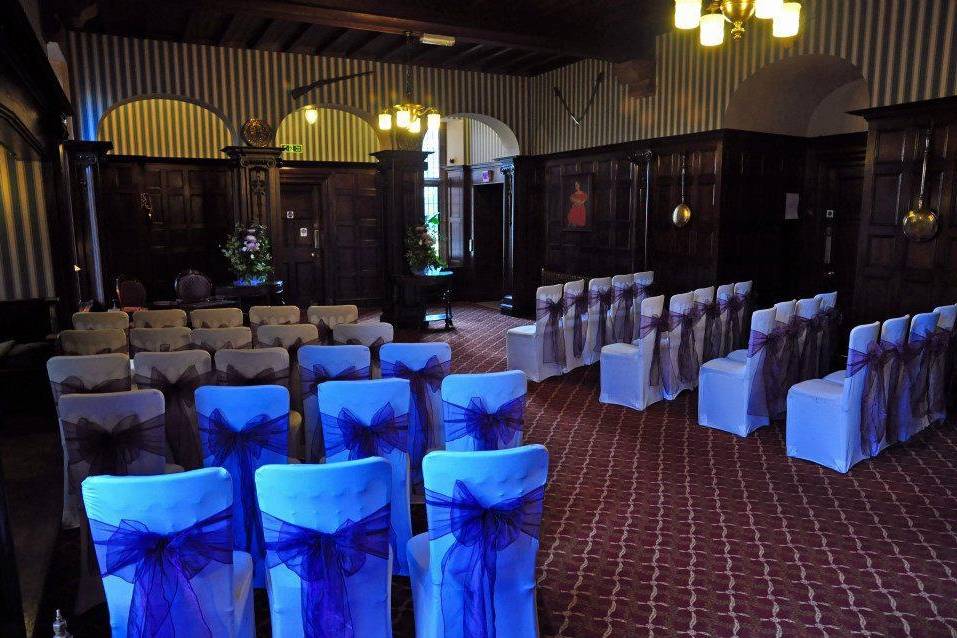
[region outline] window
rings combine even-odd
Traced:
[[[435,239],[437,247],[439,243],[440,227],[439,221],[440,215],[440,191],[441,181],[440,160],[440,142],[439,127],[427,130],[423,138],[422,151],[431,153],[426,157],[426,169],[424,175],[424,196],[425,224],[430,234]]]

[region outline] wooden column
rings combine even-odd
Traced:
[[[65,169],[68,179],[67,197],[72,227],[74,262],[79,269],[76,275],[76,285],[79,291],[79,298],[83,300],[93,300],[107,307],[112,294],[112,284],[104,280],[104,265],[101,244],[101,221],[98,201],[100,166],[107,152],[112,150],[112,142],[67,141],[63,144]]]
[[[534,157],[515,156],[499,159],[504,180],[503,251],[503,296],[500,306],[501,313],[516,316],[529,316],[535,313],[535,292],[540,280],[540,275],[544,257],[544,217],[542,205],[540,176],[537,170],[539,163]]]
[[[226,146],[222,150],[234,163],[234,186],[235,190],[234,221],[243,223],[254,222],[266,224],[274,234],[278,226],[280,203],[279,169],[282,147],[275,147]]]
[[[404,236],[409,225],[424,223],[424,199],[423,186],[426,153],[413,150],[384,150],[372,154],[378,161],[377,185],[382,199],[383,305],[382,319],[397,326],[419,328],[423,322],[422,305],[413,287],[402,286],[398,278],[411,275],[404,256]]]

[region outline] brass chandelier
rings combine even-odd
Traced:
[[[423,119],[427,130],[437,129],[441,122],[441,115],[437,108],[420,104],[413,100],[413,74],[411,66],[407,66],[405,74],[404,87],[404,101],[387,108],[378,114],[377,124],[380,131],[392,133],[394,143],[398,143],[401,149],[410,144],[412,149],[421,144],[420,137],[423,132]],[[415,39],[411,33],[407,33],[406,37],[409,44],[414,43]]]
[[[733,39],[740,40],[745,32],[747,23],[753,18],[772,20],[772,35],[777,38],[789,38],[798,35],[800,28],[801,3],[796,1],[774,0],[710,0],[705,3],[700,0],[675,0],[675,27],[682,30],[699,29],[699,40],[701,45],[707,47],[720,46],[725,40],[725,23],[731,24],[731,34]],[[703,3],[708,6],[702,14]]]

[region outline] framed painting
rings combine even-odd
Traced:
[[[563,230],[580,231],[590,230],[593,222],[592,183],[592,172],[562,175],[562,198],[564,215],[563,224]]]

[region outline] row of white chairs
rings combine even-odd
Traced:
[[[72,317],[74,329],[80,330],[99,329],[161,328],[177,327],[208,328],[223,328],[244,326],[245,320],[243,312],[240,308],[212,308],[192,310],[188,313],[180,309],[140,310],[129,314],[121,310],[115,309],[103,312],[76,312]],[[305,311],[306,322],[314,324],[322,332],[326,332],[338,323],[352,323],[358,321],[358,308],[354,305],[311,305]],[[302,324],[302,310],[295,305],[263,306],[251,306],[248,312],[249,324],[253,329],[261,325]]]
[[[847,472],[854,464],[878,454],[889,445],[903,442],[930,425],[946,418],[947,378],[952,350],[957,305],[936,307],[932,312],[907,315],[855,327],[850,334],[847,367],[821,378],[803,381],[791,387],[787,395],[786,440],[788,455],[817,463],[840,472]]]
[[[714,286],[672,296],[665,311],[664,296],[646,298],[641,303],[634,338],[631,342],[608,345],[602,348],[600,362],[601,402],[615,404],[641,410],[662,399],[673,400],[683,391],[697,388],[699,366],[704,362],[720,356],[738,342],[752,288],[752,281]]]

